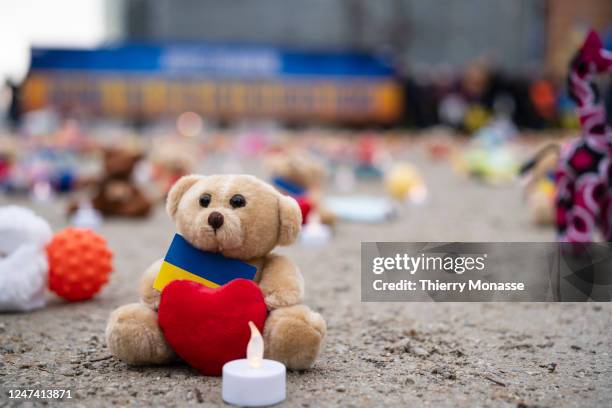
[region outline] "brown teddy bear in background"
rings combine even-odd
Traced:
[[[103,150],[104,173],[101,178],[85,181],[81,184],[87,187],[91,187],[93,191],[92,206],[106,217],[114,216],[133,217],[144,217],[150,214],[152,206],[151,201],[133,181],[133,172],[136,165],[143,157],[143,153],[139,150],[116,147],[108,147]],[[78,207],[79,202],[73,202],[69,207],[69,213],[74,212]]]
[[[318,214],[322,223],[331,226],[335,224],[337,218],[335,214],[325,208],[321,203],[322,187],[327,174],[324,164],[306,151],[293,149],[283,149],[270,153],[266,161],[266,165],[271,175],[272,184],[282,193],[294,197],[298,202],[302,211],[304,224],[308,221],[308,216],[310,212]]]
[[[282,362],[290,369],[305,369],[311,367],[319,353],[326,331],[326,324],[321,316],[302,304],[304,293],[304,282],[300,271],[288,258],[270,252],[278,245],[289,245],[297,239],[301,224],[301,212],[295,200],[279,193],[271,186],[250,175],[223,175],[211,176],[189,175],[181,178],[170,190],[167,200],[167,212],[174,221],[178,232],[192,245],[203,251],[218,252],[226,257],[246,262],[258,268],[254,280],[261,290],[269,312],[263,333],[267,358]],[[159,259],[145,271],[140,284],[141,302],[122,306],[111,314],[106,330],[107,344],[113,355],[129,364],[138,365],[169,363],[175,359],[175,353],[167,343],[159,326],[157,312],[161,294],[152,286],[163,262]]]

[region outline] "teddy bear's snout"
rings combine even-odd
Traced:
[[[224,222],[224,218],[223,216],[220,212],[214,211],[208,216],[208,224],[215,230],[219,229],[223,224]]]

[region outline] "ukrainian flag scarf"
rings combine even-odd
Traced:
[[[174,280],[191,280],[202,284],[208,287],[215,288],[223,285],[234,279],[241,278],[253,280],[257,271],[256,267],[242,261],[228,258],[218,253],[203,251],[195,247],[179,234],[175,234],[153,286],[157,290],[162,291],[165,286]]]

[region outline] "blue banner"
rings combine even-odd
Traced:
[[[273,118],[290,121],[385,123],[395,122],[402,110],[402,98],[401,87],[387,61],[376,56],[357,53],[306,52],[258,46],[187,44],[129,44],[88,49],[33,49],[30,72],[23,89],[22,108],[27,111],[52,106],[67,114],[77,111],[82,115],[118,117],[145,117],[157,118],[163,115],[176,115],[186,111],[194,111],[211,118],[236,119],[249,118]]]
[[[388,77],[393,75],[392,67],[383,59],[371,55],[355,53],[338,53],[306,52],[277,49],[270,47],[193,44],[152,45],[142,44],[125,44],[127,45],[109,46],[93,49],[48,49],[36,48],[32,50],[31,70],[50,70],[149,74],[169,76],[214,76],[247,79],[251,78],[306,77]]]

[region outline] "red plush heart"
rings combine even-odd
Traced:
[[[182,359],[205,375],[216,376],[221,375],[223,365],[229,361],[245,357],[250,334],[248,322],[252,321],[262,332],[267,313],[262,292],[254,282],[244,279],[236,279],[219,288],[215,289],[206,287],[196,282],[185,280],[176,280],[167,285],[162,291],[158,314],[158,321],[166,339],[171,346]]]
[[[303,197],[296,197],[295,199],[297,202],[300,208],[302,215],[302,224],[306,224],[308,219],[308,216],[312,208],[312,203],[310,199],[302,196]]]

